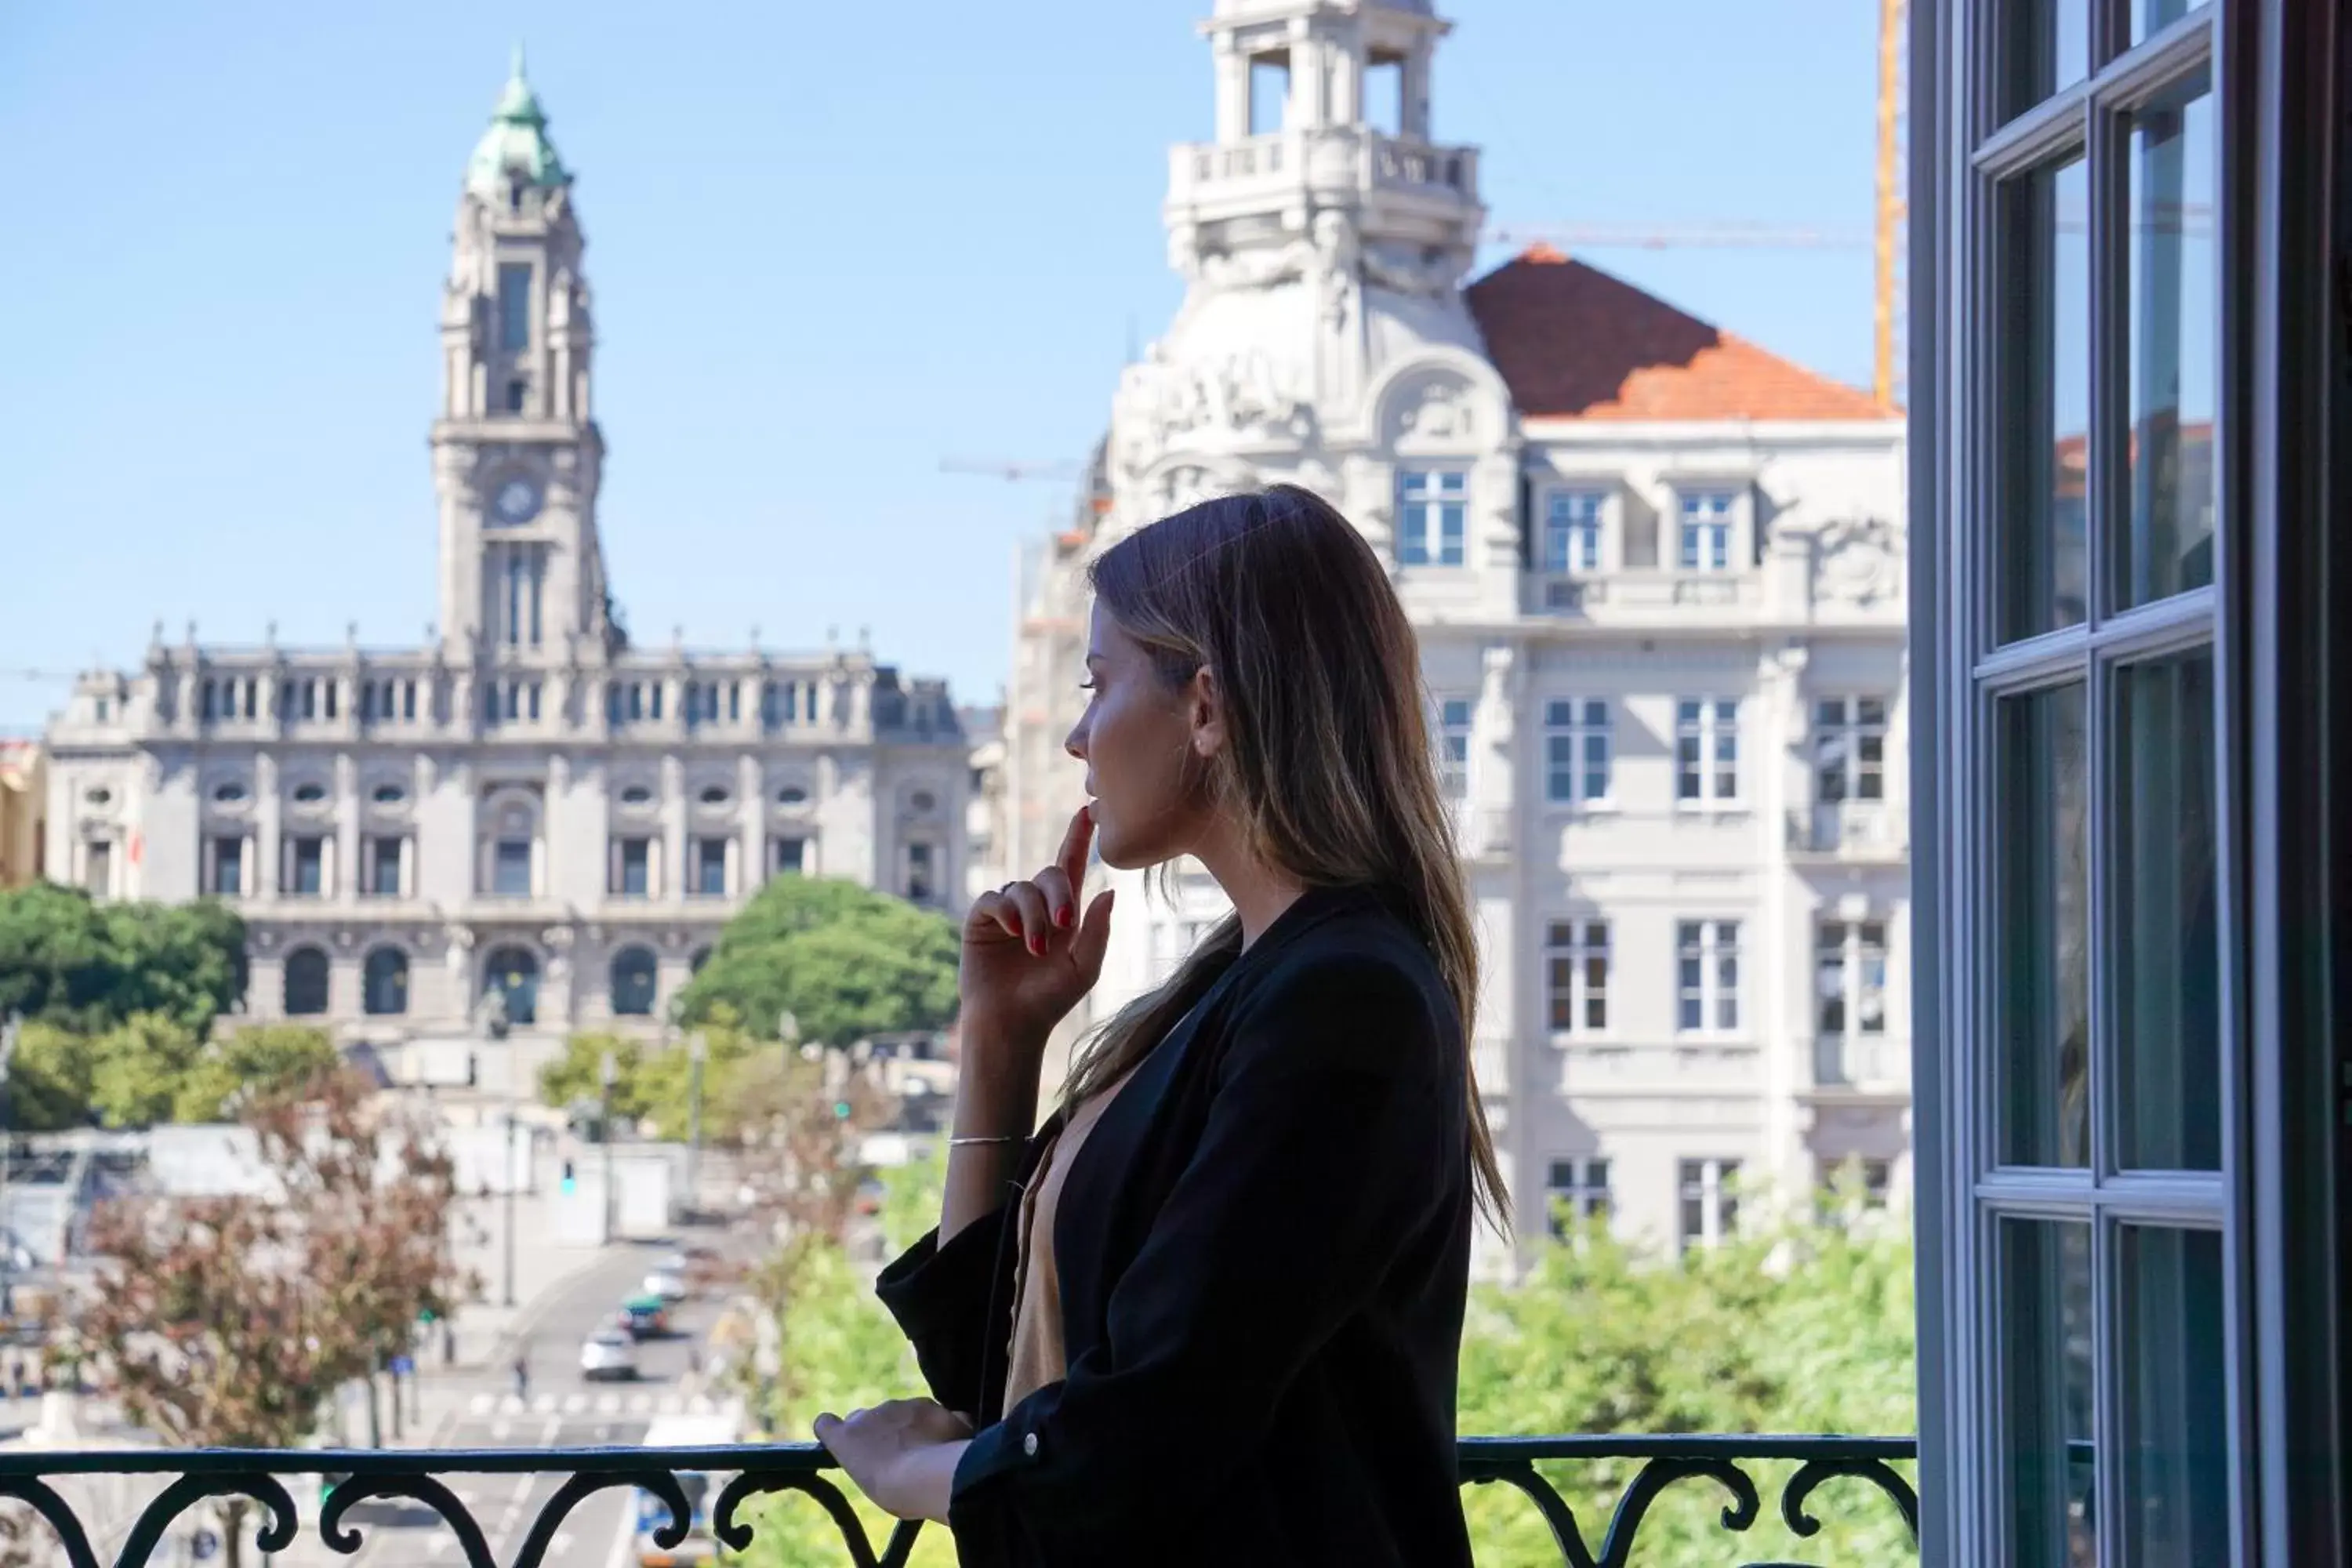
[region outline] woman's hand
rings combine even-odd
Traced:
[[[827,1412],[816,1416],[814,1434],[864,1493],[886,1512],[903,1520],[947,1521],[955,1467],[974,1430],[970,1420],[928,1399],[893,1400],[869,1409],[853,1411],[846,1420]]]
[[[1081,807],[1072,818],[1055,861],[1028,880],[1013,882],[975,900],[963,925],[959,985],[967,1051],[1039,1054],[1052,1030],[1094,984],[1101,970],[1108,933],[1112,892],[1106,889],[1079,913],[1076,901],[1087,868],[1093,827],[1088,808]],[[1017,1068],[1022,1062],[970,1062],[978,1069]]]

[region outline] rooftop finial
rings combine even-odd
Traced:
[[[526,79],[526,68],[525,47],[521,40],[518,39],[513,46],[511,58],[511,75],[517,81]]]

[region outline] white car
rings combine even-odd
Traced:
[[[675,1268],[665,1264],[647,1273],[643,1282],[643,1291],[647,1295],[657,1296],[667,1301],[686,1300],[689,1293],[685,1274],[682,1268]]]
[[[580,1362],[583,1377],[588,1381],[606,1380],[634,1381],[640,1375],[635,1341],[626,1330],[608,1328],[595,1331],[583,1342]]]

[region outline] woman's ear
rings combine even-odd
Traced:
[[[1222,694],[1212,670],[1205,664],[1197,671],[1188,689],[1187,705],[1192,725],[1192,750],[1203,762],[1213,758],[1227,742],[1226,717]]]

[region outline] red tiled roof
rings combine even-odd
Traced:
[[[1522,416],[1606,420],[1872,420],[1894,417],[1895,412],[1864,391],[1810,372],[1686,313],[1618,279],[1540,244],[1470,285],[1465,295],[1489,352]]]

